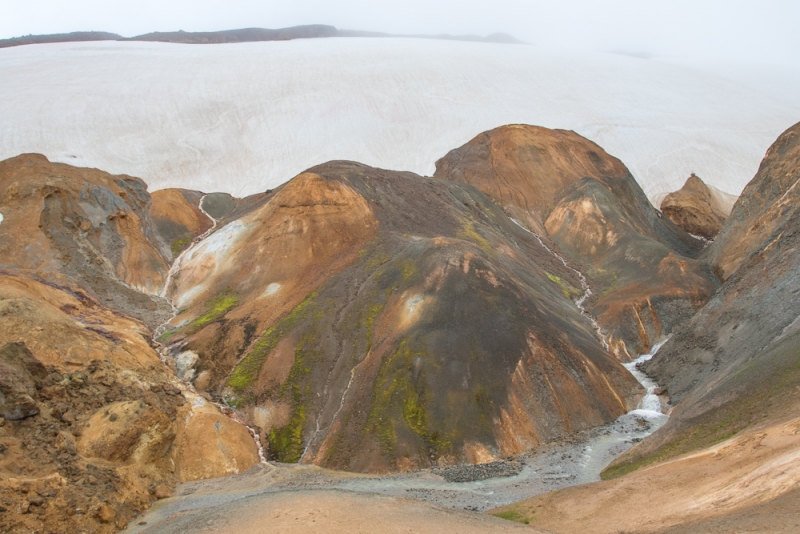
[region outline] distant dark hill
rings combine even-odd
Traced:
[[[77,32],[42,35],[29,35],[6,39],[0,39],[0,48],[5,48],[9,47],[33,44],[40,44],[66,42],[101,41],[119,40],[123,37],[115,33],[103,32],[89,31],[87,32]]]
[[[275,29],[251,28],[206,32],[188,32],[182,31],[148,33],[128,38],[113,33],[103,32],[80,32],[46,35],[31,35],[0,40],[0,48],[34,44],[89,41],[107,41],[111,40],[130,41],[165,42],[187,44],[218,44],[248,42],[279,41],[299,39],[342,37],[382,37],[434,39],[509,44],[525,44],[521,41],[505,33],[495,33],[485,37],[473,35],[402,35],[356,30],[341,30],[329,25],[314,24]]]
[[[215,44],[245,42],[276,41],[311,38],[337,37],[339,32],[335,27],[326,25],[305,25],[279,29],[250,28],[210,32],[186,32],[182,31],[168,32],[156,32],[145,34],[122,40],[167,42],[190,44]]]

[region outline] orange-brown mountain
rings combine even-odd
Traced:
[[[706,264],[697,260],[703,244],[662,216],[650,203],[641,188],[622,162],[606,153],[601,147],[573,132],[525,125],[508,125],[483,133],[461,147],[453,150],[436,163],[435,177],[474,185],[498,203],[508,215],[533,232],[550,238],[562,253],[578,265],[588,266],[585,273],[592,281],[593,297],[587,304],[608,335],[612,351],[621,359],[628,360],[649,351],[652,345],[687,320],[716,290],[718,282]]]
[[[153,327],[172,316],[169,302],[155,295],[167,275],[166,244],[149,216],[154,206],[142,180],[54,163],[39,155],[23,155],[0,163],[0,421],[0,531],[112,532],[120,529],[154,500],[168,496],[178,482],[242,472],[258,461],[258,451],[247,429],[220,413],[217,408],[186,388],[160,360],[151,343]],[[180,216],[211,225],[186,210]]]
[[[542,442],[612,420],[634,406],[642,390],[630,374],[602,346],[591,325],[572,301],[583,293],[578,276],[474,186],[376,169],[350,162],[332,162],[308,170],[270,194],[246,214],[229,222],[184,255],[168,290],[180,312],[162,338],[171,348],[178,370],[199,388],[224,397],[260,432],[273,458],[357,471],[403,470],[439,463],[476,462],[520,452]]]
[[[744,190],[714,243],[705,251],[726,280],[718,291],[642,368],[665,389],[675,407],[667,423],[614,461],[602,474],[605,481],[543,495],[509,507],[519,519],[559,532],[589,531],[594,532],[644,531],[649,532],[688,532],[737,531],[788,532],[797,530],[800,433],[800,211],[800,123],[785,131],[769,149],[755,177]],[[630,510],[645,501],[651,504],[642,513],[630,514]]]

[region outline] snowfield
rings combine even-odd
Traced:
[[[66,43],[0,49],[0,160],[25,152],[41,152],[52,160],[141,177],[154,189],[178,187],[246,195],[279,185],[310,166],[334,159],[349,159],[384,168],[432,175],[436,159],[483,131],[508,123],[525,123],[576,130],[624,161],[652,199],[679,188],[692,171],[720,190],[737,195],[754,174],[767,148],[783,130],[800,120],[800,94],[781,97],[695,67],[612,54],[547,49],[533,46],[408,39],[339,38],[217,45],[188,45],[134,42]]]

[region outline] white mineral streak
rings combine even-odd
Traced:
[[[591,139],[626,163],[651,199],[680,188],[692,171],[726,193],[738,194],[755,173],[768,146],[800,116],[800,92],[790,85],[786,90],[769,93],[771,69],[762,65],[758,71],[729,67],[723,72],[707,64],[690,64],[603,53],[527,46],[410,39],[335,38],[201,46],[142,42],[61,43],[0,49],[0,160],[27,152],[43,153],[52,160],[145,178],[152,190],[168,187],[227,192],[239,196],[275,187],[312,165],[335,159],[353,160],[383,168],[433,174],[435,161],[483,131],[508,123],[524,123],[572,130]],[[756,85],[747,81],[755,77],[766,82]]]

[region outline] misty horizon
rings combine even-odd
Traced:
[[[644,58],[666,56],[752,62],[800,67],[800,36],[794,30],[800,19],[800,3],[784,0],[722,2],[718,1],[693,2],[681,0],[667,4],[651,1],[615,0],[596,2],[577,0],[556,3],[501,0],[491,6],[447,0],[432,1],[412,0],[401,5],[377,5],[359,0],[350,0],[333,5],[317,0],[300,3],[240,1],[221,5],[211,0],[159,2],[146,0],[135,5],[87,0],[65,4],[51,0],[21,3],[2,0],[4,16],[0,23],[0,38],[85,31],[109,32],[129,37],[155,32],[208,32],[252,28],[276,29],[313,24],[331,25],[338,29],[386,33],[397,35],[467,35],[486,36],[502,32],[526,43],[547,47],[583,49],[624,54]]]

